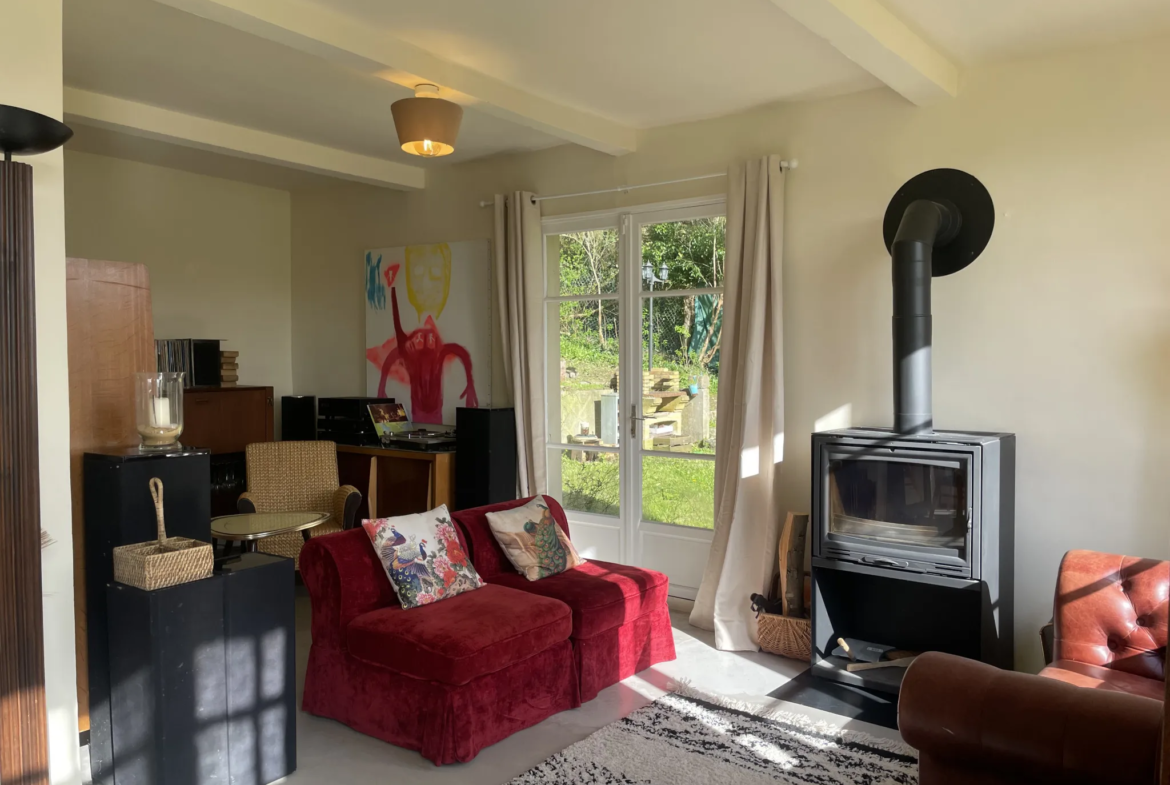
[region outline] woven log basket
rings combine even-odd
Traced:
[[[157,541],[116,547],[113,552],[115,581],[148,591],[155,590],[210,577],[213,572],[214,555],[211,544],[186,538],[166,536],[163,507],[163,485],[160,479],[152,478],[149,483],[157,518]]]
[[[798,660],[808,661],[811,657],[812,640],[811,631],[811,620],[807,618],[786,616],[761,612],[758,616],[758,641],[761,649],[770,653]]]
[[[803,591],[804,587],[804,557],[809,515],[788,513],[779,540],[778,565],[779,598],[783,614],[768,613],[761,608],[757,616],[758,643],[762,650],[788,658],[807,661],[811,660],[811,620],[804,615]],[[776,602],[770,605],[774,610]]]

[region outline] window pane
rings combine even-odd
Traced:
[[[641,230],[642,259],[640,272],[643,291],[676,290],[722,287],[724,275],[724,249],[726,229],[726,218],[718,217],[644,225]]]
[[[644,449],[713,453],[716,445],[716,418],[720,362],[719,348],[723,313],[723,293],[676,297],[643,297],[642,340],[642,400]]]
[[[707,529],[713,529],[714,507],[715,462],[708,460],[693,460],[644,455],[642,467],[643,508],[642,515],[643,520]]]
[[[567,510],[617,516],[620,510],[619,456],[614,453],[602,453],[563,449],[548,449],[548,486],[550,494],[557,498]]]
[[[619,437],[618,420],[619,407],[618,388],[618,300],[589,300],[548,303],[549,335],[555,329],[559,330],[559,343],[552,345],[547,367],[550,375],[547,424],[551,442],[572,444],[617,446]]]
[[[618,232],[614,229],[595,230],[546,236],[546,252],[550,268],[548,276],[548,296],[563,296],[593,294],[612,294],[618,292]]]

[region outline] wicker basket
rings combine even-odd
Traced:
[[[811,623],[809,618],[791,617],[761,612],[758,616],[758,642],[761,649],[770,653],[798,660],[810,661],[811,657]]]
[[[166,536],[163,509],[163,484],[158,478],[151,478],[150,489],[154,501],[157,521],[157,541],[117,547],[113,551],[115,581],[149,591],[210,577],[213,572],[214,554],[210,544],[186,538]]]

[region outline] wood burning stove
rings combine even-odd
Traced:
[[[1002,507],[1012,500],[1002,492],[1014,479],[1014,435],[991,433],[935,433],[902,438],[890,430],[863,428],[814,434],[813,441],[814,556],[931,575],[981,579],[990,565],[986,554],[999,555],[1005,517],[1010,524],[1011,510]]]
[[[904,667],[849,669],[850,659],[836,641],[847,638],[908,651],[943,651],[1011,668],[1012,663],[1015,436],[1007,433],[933,431],[931,380],[932,320],[930,305],[930,279],[966,268],[986,246],[994,223],[994,209],[987,191],[974,177],[955,170],[933,170],[911,180],[895,195],[886,213],[885,232],[893,267],[894,427],[850,429],[813,434],[812,508],[813,544],[813,674],[862,687],[897,693]]]

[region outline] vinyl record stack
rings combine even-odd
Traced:
[[[161,372],[184,372],[183,384],[185,388],[215,386],[218,382],[217,356],[220,352],[220,341],[215,339],[159,339],[155,341],[156,348],[157,370]]]
[[[238,362],[239,352],[236,350],[225,351],[220,351],[221,367],[221,375],[220,386],[225,387],[235,387],[238,382]]]

